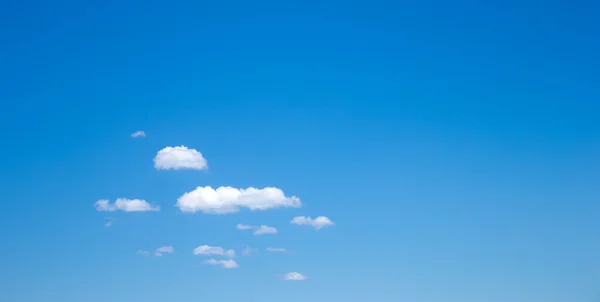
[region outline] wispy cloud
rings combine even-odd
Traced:
[[[108,228],[112,226],[115,220],[115,219],[111,217],[107,217],[106,219],[105,217],[105,222],[104,224],[106,228]]]
[[[239,230],[253,230],[253,234],[256,235],[272,234],[276,234],[278,230],[274,227],[269,226],[265,225],[255,226],[249,225],[239,224],[235,227]]]
[[[288,251],[284,248],[280,248],[268,247],[265,249],[269,252],[281,253],[285,253]]]
[[[145,201],[146,200],[136,199],[118,198],[112,205],[107,199],[99,200],[94,204],[97,211],[113,212],[118,210],[128,212],[138,212],[155,211],[159,211],[160,207],[156,205],[152,205]]]
[[[175,251],[173,247],[171,246],[163,246],[154,250],[153,255],[159,257],[164,255],[165,254],[170,253],[174,253]],[[137,254],[142,255],[149,255],[151,254],[150,251],[146,250],[139,250],[138,249]]]
[[[146,135],[144,131],[137,131],[131,134],[132,139],[133,138],[147,137],[146,136]]]
[[[230,259],[226,260],[224,260],[209,259],[203,262],[204,264],[213,265],[219,265],[223,268],[230,269],[239,267],[238,263],[234,260]]]
[[[174,253],[174,248],[171,246],[164,246],[156,249],[154,253],[155,256],[161,256],[166,253]]]
[[[193,255],[214,255],[230,257],[234,257],[235,255],[235,251],[231,249],[227,250],[222,247],[217,246],[213,246],[204,245],[196,247],[193,251]]]
[[[328,217],[324,216],[319,216],[313,219],[314,218],[302,216],[299,216],[294,218],[290,221],[291,224],[302,225],[308,225],[318,230],[325,227],[333,226],[335,225]]]
[[[285,274],[284,273],[283,279],[289,281],[302,281],[308,279],[308,277],[304,275],[297,272],[290,272]]]

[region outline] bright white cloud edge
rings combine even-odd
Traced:
[[[154,167],[158,170],[179,170],[183,169],[206,170],[208,169],[207,161],[200,152],[195,149],[192,149],[182,145],[183,146],[170,147],[166,147],[159,151],[157,153],[154,159]]]
[[[208,214],[225,214],[236,213],[242,208],[246,208],[253,211],[262,210],[266,210],[283,207],[292,207],[297,208],[301,206],[301,202],[299,198],[295,196],[287,197],[281,189],[274,187],[267,187],[260,189],[250,187],[246,189],[239,189],[227,186],[222,186],[215,189],[209,186],[200,186],[195,189],[182,195],[177,201],[176,205],[182,212],[189,213],[202,212]]]
[[[146,200],[137,199],[117,198],[114,203],[111,204],[108,200],[105,199],[99,200],[94,204],[97,211],[112,212],[120,210],[126,212],[136,212],[159,211],[160,207],[157,205],[150,205]]]
[[[297,216],[299,217],[294,217],[290,222],[291,224],[312,226],[314,228],[318,230],[327,227],[336,225],[327,217],[325,216],[319,216],[313,219],[314,218],[303,216]]]

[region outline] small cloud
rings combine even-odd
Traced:
[[[202,245],[197,247],[193,250],[193,254],[196,255],[214,255],[230,257],[234,257],[235,255],[235,251],[231,249],[227,250],[221,247],[215,246]]]
[[[296,272],[292,272],[284,274],[283,279],[289,281],[302,281],[308,279],[306,276]]]
[[[267,247],[266,250],[270,252],[274,252],[285,253],[288,251],[284,248],[279,248]]]
[[[131,134],[132,139],[133,138],[146,137],[146,135],[144,131],[137,131]]]
[[[106,219],[105,217],[105,222],[104,224],[106,228],[111,227],[113,224],[115,220],[115,219],[111,217],[107,217]]]
[[[209,259],[203,262],[204,264],[213,265],[219,265],[223,268],[230,269],[239,267],[238,263],[234,260],[230,259],[226,260],[224,260]]]
[[[254,252],[258,250],[250,247],[244,247],[246,248],[242,249],[242,254],[245,256],[249,256]]]
[[[335,225],[328,217],[323,216],[319,216],[313,219],[314,218],[302,216],[300,216],[293,218],[290,222],[291,224],[302,225],[308,225],[318,230],[322,228]]]
[[[241,224],[237,224],[236,228],[239,230],[249,230],[255,228],[254,226]]]
[[[194,149],[190,149],[185,146],[177,146],[175,147],[165,147],[157,153],[154,159],[154,165],[157,170],[179,170],[183,169],[206,170],[208,169],[207,161],[200,152]]]
[[[138,212],[155,211],[159,211],[160,207],[156,205],[152,205],[145,201],[146,200],[136,199],[118,198],[112,205],[107,199],[99,200],[95,203],[95,207],[97,211],[113,212],[119,210],[127,212]]]
[[[164,246],[156,249],[154,253],[156,257],[157,256],[161,256],[166,253],[174,253],[174,248],[171,246]]]
[[[255,226],[249,225],[239,224],[235,227],[239,230],[254,230],[253,233],[254,235],[275,234],[277,233],[277,229],[273,227],[265,225]]]
[[[228,214],[237,212],[242,208],[247,208],[253,211],[258,210],[267,210],[282,207],[292,207],[297,208],[301,206],[301,202],[299,198],[295,196],[287,197],[281,189],[274,187],[268,187],[261,189],[250,187],[246,189],[239,189],[226,186],[219,187],[215,189],[209,186],[203,187],[199,186],[195,190],[186,193],[178,198],[176,205],[182,212],[189,213],[194,213],[200,211],[209,214]]]
[[[138,250],[136,253],[140,255],[149,255],[149,251],[143,250]]]

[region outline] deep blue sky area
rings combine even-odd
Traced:
[[[8,1],[0,4],[0,301],[15,302],[247,301],[464,302],[599,302],[600,294],[600,5],[593,1],[211,1]],[[180,196],[200,186],[246,188],[276,187],[302,200],[302,207],[220,214],[182,212],[175,204]],[[198,150],[208,162],[208,170],[157,170],[152,162],[160,149],[181,145]],[[97,200],[142,199],[161,207],[159,212],[100,212],[93,206]],[[238,269],[203,264],[206,257],[191,252],[201,244],[236,249]],[[328,216],[336,225],[319,229],[289,223],[294,216]],[[279,233],[260,236],[236,228],[237,223],[275,226]],[[287,272],[298,272],[309,278],[302,281],[284,281]],[[156,257],[151,252],[162,246],[172,246],[175,252]],[[285,248],[289,253],[268,253],[267,247]],[[249,246],[255,252],[243,256],[241,248]],[[147,137],[129,136],[142,129]]]

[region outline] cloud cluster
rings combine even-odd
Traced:
[[[118,198],[112,205],[108,200],[104,199],[96,201],[95,205],[96,211],[112,212],[120,210],[126,212],[138,212],[155,211],[159,211],[160,207],[156,205],[150,205],[146,200],[136,199]]]
[[[323,216],[319,216],[313,219],[314,218],[303,216],[297,216],[299,217],[294,217],[290,222],[291,224],[312,226],[314,228],[318,230],[325,227],[332,226],[335,224],[327,217]]]
[[[198,186],[194,190],[185,193],[177,199],[175,206],[183,213],[228,214],[236,213],[243,209],[247,209],[251,211],[264,211],[279,208],[298,208],[303,205],[299,197],[284,194],[282,189],[275,187],[253,188],[236,188],[228,186],[221,186],[214,189],[210,186]],[[182,145],[173,147],[169,146],[158,151],[153,160],[155,170],[181,170],[185,169],[198,170],[208,170],[208,164],[201,152]],[[106,199],[99,200],[94,203],[95,209],[102,212],[113,212],[117,211],[130,212],[145,212],[160,211],[160,207],[141,199],[118,198],[112,203]],[[197,256],[209,256],[202,264],[219,266],[226,269],[238,268],[239,264],[233,259],[236,255],[236,251],[218,246],[200,245],[193,250],[193,254]],[[320,216],[313,218],[305,216],[293,217],[291,224],[310,226],[317,230],[335,225],[328,217]],[[237,224],[236,229],[250,231],[255,235],[275,234],[279,231],[274,227],[266,225],[253,225]],[[153,255],[157,257],[174,253],[175,249],[171,246],[162,246],[152,251],[138,249],[137,253],[141,255]],[[290,272],[283,275],[283,280],[294,281],[306,280],[308,276],[295,272]],[[266,251],[273,253],[287,253],[286,248],[267,247]],[[131,134],[132,139],[146,137],[146,133],[140,130]],[[247,257],[256,250],[246,246],[240,252]],[[104,227],[110,227],[114,223],[114,218],[106,218]]]
[[[177,199],[176,205],[182,212],[193,213],[200,211],[209,214],[228,214],[237,212],[242,208],[246,208],[253,211],[260,210],[265,210],[283,207],[301,207],[301,200],[295,196],[287,197],[281,189],[274,187],[268,187],[261,189],[251,187],[246,189],[239,189],[227,186],[222,186],[215,189],[209,186],[199,186],[195,190],[186,193]]]
[[[197,247],[193,250],[193,254],[196,255],[215,255],[229,257],[235,257],[235,251],[232,249],[227,250],[222,247],[217,246],[213,246],[203,245]]]
[[[175,147],[165,147],[157,153],[154,159],[154,165],[157,170],[179,170],[183,169],[206,170],[208,169],[207,161],[200,152],[194,149],[190,149],[185,146],[177,146]]]
[[[274,227],[269,226],[265,225],[255,226],[249,225],[239,224],[235,227],[239,230],[253,230],[253,234],[256,235],[272,234],[276,234],[278,230]]]

